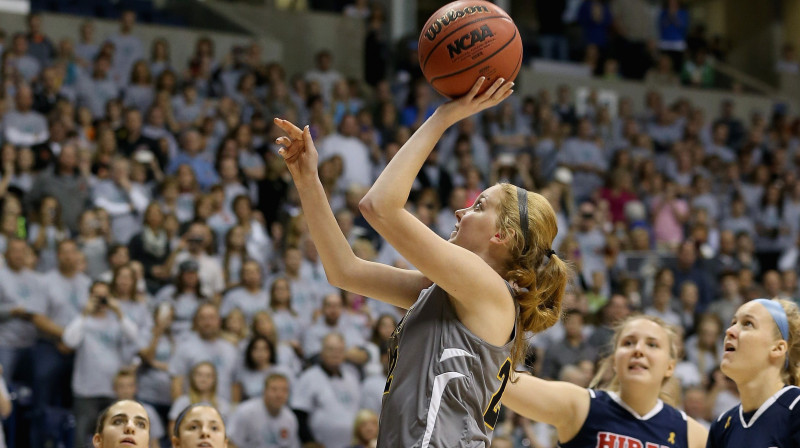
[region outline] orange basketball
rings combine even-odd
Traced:
[[[507,13],[497,6],[486,1],[466,1],[460,0],[448,4],[434,13],[424,26],[419,38],[419,58],[422,71],[429,83],[440,93],[448,97],[455,98],[467,93],[479,77],[486,76],[482,89],[488,88],[496,79],[501,77],[508,81],[513,80],[519,72],[522,61],[522,42],[516,26]]]

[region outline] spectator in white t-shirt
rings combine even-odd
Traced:
[[[2,120],[3,126],[3,135],[6,141],[17,146],[30,146],[45,142],[49,136],[49,130],[47,122],[44,116],[32,109],[34,97],[32,89],[26,85],[21,85],[17,88],[15,100],[16,110],[6,113]]]
[[[298,432],[298,424],[296,416],[287,406],[290,389],[289,378],[282,374],[274,373],[268,376],[264,382],[262,396],[255,397],[240,404],[229,420],[228,433],[232,442],[238,447],[257,448],[297,448],[301,447]]]
[[[109,284],[97,282],[92,285],[88,302],[82,314],[73,319],[65,329],[62,339],[65,345],[75,351],[75,361],[72,382],[73,398],[73,406],[76,418],[75,435],[76,446],[85,446],[92,429],[92,423],[96,415],[112,401],[114,396],[112,382],[114,375],[132,360],[123,358],[125,345],[137,342],[139,335],[135,324],[123,314],[118,301],[110,296]]]
[[[332,68],[333,58],[329,50],[322,50],[315,55],[315,68],[307,72],[305,77],[307,82],[314,82],[318,83],[324,99],[327,104],[330,100],[334,85],[343,78],[342,74]]]
[[[321,310],[321,314],[311,326],[307,327],[303,335],[303,352],[306,359],[310,359],[320,353],[323,347],[325,338],[332,333],[338,333],[344,338],[346,347],[346,359],[361,364],[367,360],[368,356],[366,352],[362,347],[366,344],[362,331],[344,312],[344,305],[342,296],[339,292],[324,296]]]
[[[223,298],[221,308],[221,313],[223,317],[227,316],[229,312],[236,308],[242,311],[246,319],[247,325],[251,324],[253,316],[259,311],[267,308],[269,304],[269,296],[263,286],[261,271],[261,267],[257,261],[249,260],[243,263],[241,278],[242,276],[241,286],[236,287],[227,292]]]
[[[211,230],[207,225],[201,222],[196,222],[191,225],[185,235],[179,247],[180,252],[176,255],[173,266],[174,273],[177,273],[177,269],[183,261],[192,260],[198,264],[201,291],[204,296],[218,302],[225,287],[225,282],[221,264],[217,258],[210,256],[208,252],[212,242]]]
[[[297,380],[291,399],[291,406],[297,416],[300,429],[300,438],[303,443],[315,442],[322,443],[328,448],[344,448],[350,446],[354,420],[360,404],[361,390],[356,369],[345,363],[345,340],[338,332],[325,336],[319,364],[306,369]]]

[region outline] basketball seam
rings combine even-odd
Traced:
[[[432,84],[436,81],[441,79],[450,77],[464,72],[470,70],[478,65],[483,63],[505,49],[508,45],[512,43],[517,35],[516,26],[515,28],[515,32],[509,40],[503,46],[493,53],[487,56],[480,61],[475,63],[470,66],[464,68],[455,72],[442,76],[432,78],[429,82]]]
[[[426,57],[424,62],[422,63],[421,68],[424,71],[428,61],[433,53],[437,49],[439,45],[446,41],[449,37],[465,27],[485,20],[497,18],[507,19],[513,23],[513,22],[505,16],[498,15],[496,16],[482,17],[466,23],[457,28],[453,29],[451,32],[446,35],[443,35],[439,40],[428,53]]]

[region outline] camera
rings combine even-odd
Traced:
[[[97,299],[99,304],[102,305],[107,306],[108,304],[108,297],[104,296],[98,296]]]

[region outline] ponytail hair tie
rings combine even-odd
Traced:
[[[557,253],[554,250],[550,249],[549,248],[546,252],[546,254],[549,259],[554,255]]]

